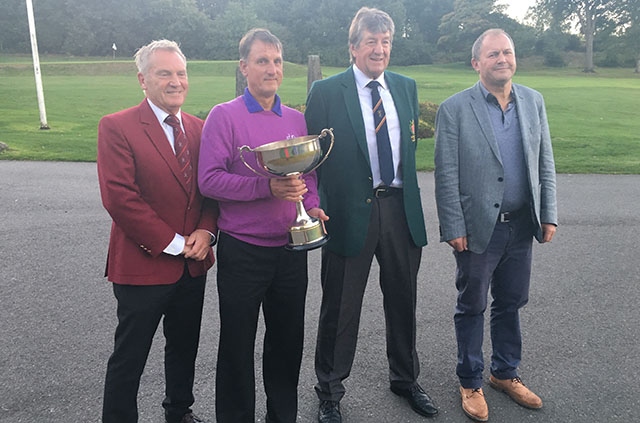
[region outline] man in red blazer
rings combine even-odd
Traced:
[[[192,413],[194,370],[199,340],[206,275],[214,260],[211,246],[215,243],[217,228],[217,204],[202,197],[198,190],[196,180],[200,138],[203,121],[180,110],[188,90],[186,60],[175,41],[159,40],[142,47],[135,55],[139,82],[147,98],[137,106],[103,117],[99,123],[97,167],[103,205],[113,219],[105,274],[112,283],[118,306],[114,350],[108,362],[103,403],[103,423],[133,423],[138,421],[137,396],[140,380],[155,333],[162,317],[165,340],[165,372],[166,394],[163,404],[166,423],[189,423],[202,421]]]

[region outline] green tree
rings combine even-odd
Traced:
[[[453,0],[403,0],[402,14],[393,18],[396,25],[396,36],[394,40],[392,59],[393,64],[401,65],[414,64],[432,64],[436,55],[436,44],[439,37],[438,27],[442,17],[453,9]]]
[[[214,60],[238,60],[238,44],[243,35],[250,29],[254,27],[263,27],[270,28],[267,23],[259,19],[255,11],[256,9],[250,1],[230,2],[226,9],[213,21],[211,35],[206,41],[207,58]]]
[[[503,12],[506,6],[502,5],[496,5],[496,0],[454,0],[453,11],[443,16],[439,27],[439,31],[441,35],[438,41],[438,48],[446,54],[451,61],[468,61],[472,44],[479,35],[487,29],[493,27],[500,26],[497,17],[504,17]]]
[[[621,6],[622,25],[621,38],[626,49],[635,60],[635,73],[640,73],[640,0],[623,0]]]
[[[594,40],[598,31],[603,30],[608,27],[614,22],[618,21],[621,11],[620,6],[621,0],[537,0],[535,7],[538,13],[539,20],[543,20],[542,25],[546,25],[553,26],[562,25],[564,29],[568,29],[572,25],[577,22],[580,32],[584,36],[585,44],[585,61],[584,72],[594,72]]]
[[[433,47],[437,44],[441,34],[439,28],[441,22],[444,16],[454,11],[454,0],[405,0],[405,8],[407,12],[407,26],[411,27],[414,32],[421,37],[422,40]]]
[[[208,16],[212,20],[218,16],[225,11],[228,4],[231,0],[196,0],[197,8]]]
[[[24,0],[0,0],[0,33],[0,52],[14,53],[19,52],[25,52],[30,51],[30,39],[28,29],[26,7]]]
[[[34,6],[40,53],[45,54],[63,54],[81,56],[111,56],[113,43],[117,44],[117,56],[130,58],[136,49],[154,39],[167,38],[177,40],[190,58],[237,60],[237,47],[240,37],[250,28],[260,26],[268,28],[283,41],[285,60],[306,64],[308,54],[319,54],[324,65],[345,66],[349,63],[348,44],[348,31],[351,19],[361,6],[377,7],[388,12],[397,24],[391,64],[402,65],[433,63],[440,53],[445,61],[466,60],[473,39],[482,31],[491,26],[505,27],[516,40],[523,28],[502,14],[494,0],[202,0],[34,0]],[[24,0],[0,0],[0,52],[29,53],[30,47]],[[531,44],[528,35],[520,37]],[[525,44],[519,44],[521,52]]]
[[[205,51],[204,45],[210,41],[212,37],[212,27],[210,18],[203,12],[197,8],[197,0],[166,0],[168,3],[167,7],[170,11],[168,16],[158,16],[158,20],[162,19],[166,22],[163,33],[164,37],[172,39],[179,43],[186,56],[192,58],[203,58]]]

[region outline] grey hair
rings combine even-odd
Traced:
[[[266,44],[274,45],[281,54],[283,50],[281,41],[267,29],[261,28],[253,28],[244,35],[240,41],[239,46],[239,57],[241,61],[246,61],[250,53],[253,43],[257,40],[264,42]]]
[[[477,38],[472,47],[471,54],[472,52],[472,59],[479,60],[480,56],[480,51],[484,40],[487,36],[492,35],[505,35],[509,40],[514,51],[515,51],[515,45],[511,37],[507,32],[502,29],[498,28],[493,28],[485,31]]]
[[[393,21],[389,14],[381,10],[374,8],[363,7],[358,10],[351,23],[349,31],[349,46],[358,47],[361,41],[362,41],[363,33],[366,30],[374,34],[384,33],[389,32],[391,41],[393,41],[395,26]],[[351,55],[351,60],[353,63],[353,58]]]
[[[150,65],[150,59],[153,53],[159,50],[171,51],[177,53],[182,59],[186,65],[187,61],[178,44],[174,41],[163,39],[159,40],[155,40],[137,50],[134,56],[135,62],[139,72],[146,75]]]

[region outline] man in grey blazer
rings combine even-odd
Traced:
[[[323,290],[315,360],[317,380],[316,390],[320,401],[319,422],[338,423],[342,421],[339,404],[345,392],[343,382],[349,375],[355,354],[363,296],[374,255],[380,266],[380,283],[384,297],[390,387],[393,392],[407,399],[414,411],[425,416],[435,416],[438,411],[429,397],[418,384],[419,362],[415,346],[416,336],[416,301],[417,277],[422,248],[427,242],[415,164],[416,136],[415,130],[418,120],[418,100],[416,84],[412,79],[387,71],[394,30],[393,22],[387,13],[376,9],[361,8],[353,19],[349,33],[350,54],[353,65],[344,72],[327,79],[315,82],[309,93],[305,115],[309,133],[316,134],[325,128],[333,128],[335,136],[333,151],[317,172],[321,205],[330,217],[325,226],[331,238],[323,249],[321,277]],[[379,150],[385,140],[390,149],[386,152]]]
[[[528,302],[533,236],[541,243],[552,241],[557,223],[555,167],[544,102],[541,93],[511,82],[516,69],[515,47],[509,35],[500,29],[491,29],[482,34],[473,45],[471,63],[479,75],[479,82],[472,87],[454,95],[440,105],[436,119],[435,184],[441,239],[453,247],[457,266],[456,281],[458,295],[454,318],[458,348],[457,374],[461,385],[462,409],[471,418],[480,422],[488,420],[488,409],[482,389],[483,356],[482,352],[484,317],[490,287],[493,299],[491,306],[491,334],[492,346],[490,386],[506,393],[520,405],[534,409],[542,407],[542,400],[523,384],[518,374],[518,368],[521,358],[521,337],[518,310]]]

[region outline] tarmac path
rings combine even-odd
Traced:
[[[110,285],[103,277],[110,221],[100,202],[95,163],[27,162],[0,161],[0,422],[61,423],[99,422],[105,367],[112,348],[115,319],[115,302]],[[638,384],[640,377],[640,256],[638,246],[640,231],[640,175],[565,175],[558,175],[560,228],[552,244],[535,246],[530,302],[522,311],[524,350],[521,376],[544,400],[544,408],[535,412],[520,407],[502,394],[485,387],[492,422],[628,422],[640,419]],[[425,248],[419,277],[418,346],[422,370],[419,382],[440,406],[440,414],[433,422],[470,422],[460,409],[455,372],[455,344],[452,315],[455,297],[453,257],[448,246],[439,243],[432,173],[419,173],[430,244]],[[373,422],[406,423],[429,421],[412,412],[404,400],[389,392],[381,299],[375,263],[365,298],[357,355],[341,407],[345,423]],[[218,321],[214,269],[210,270],[196,380],[196,414],[214,422],[215,366]],[[319,274],[319,251],[310,252],[310,278],[307,305],[307,334],[299,394],[299,423],[316,422],[317,400],[314,391],[313,357],[320,297]],[[163,423],[162,336],[157,334],[142,381],[139,398],[140,422]],[[260,371],[261,334],[256,349],[257,421],[264,421],[265,406]],[[487,363],[490,352],[488,341],[484,347]]]

